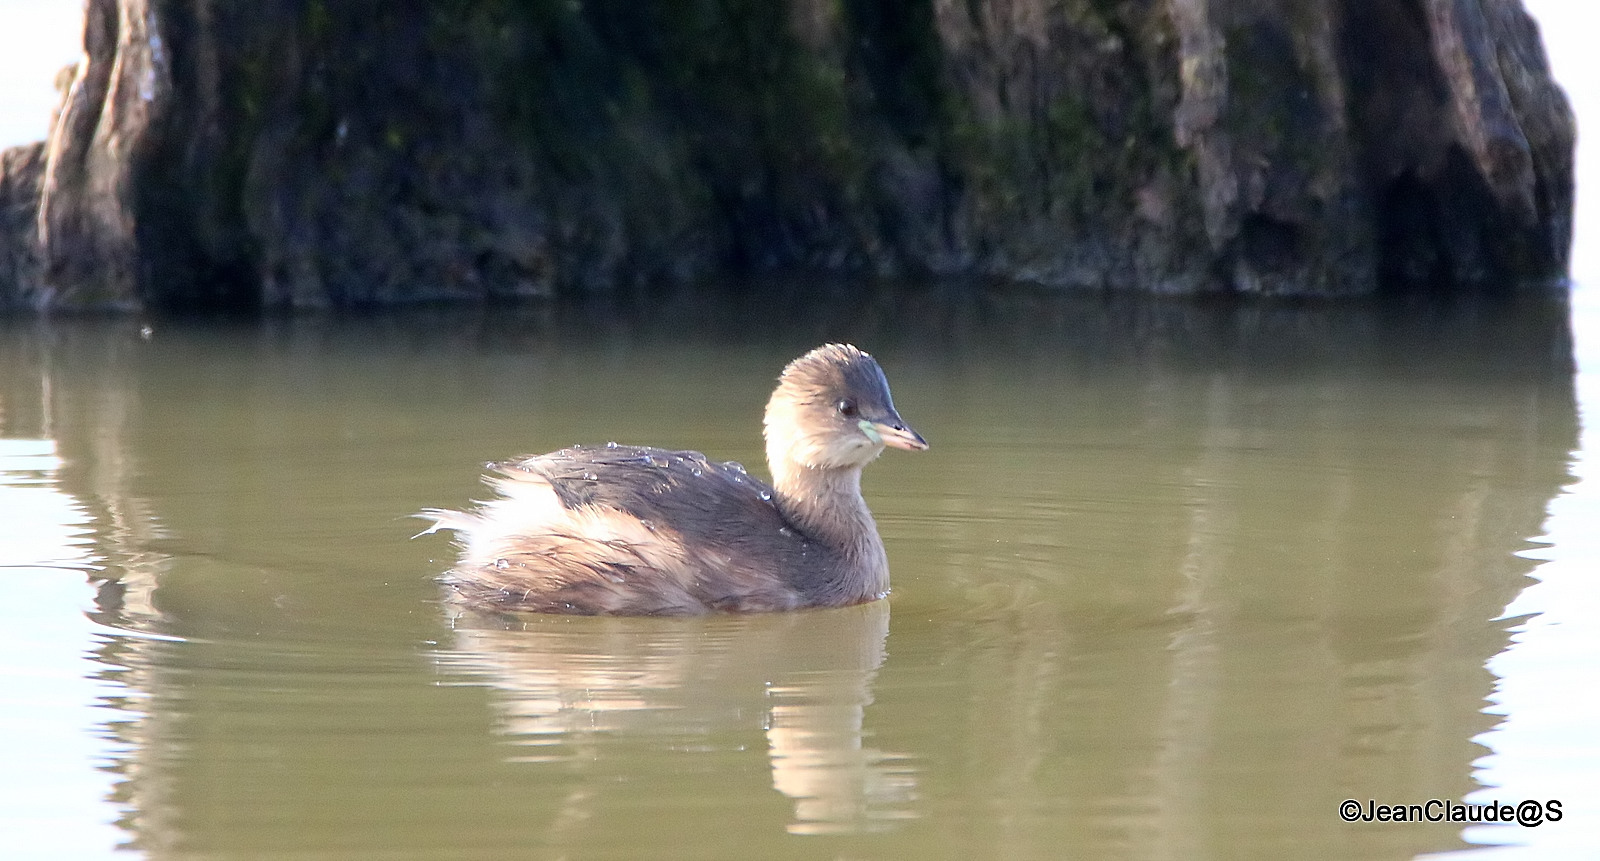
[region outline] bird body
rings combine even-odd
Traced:
[[[631,615],[682,615],[718,611],[748,612],[849,605],[882,598],[888,592],[888,558],[860,491],[860,470],[889,445],[920,451],[928,446],[895,412],[882,371],[869,355],[846,345],[826,345],[789,364],[767,406],[765,428],[772,485],[753,478],[739,464],[716,462],[697,452],[622,445],[577,446],[548,454],[489,464],[487,482],[499,495],[470,511],[427,510],[418,515],[435,521],[425,533],[446,529],[456,531],[462,558],[444,580],[458,597],[476,606],[513,611]]]

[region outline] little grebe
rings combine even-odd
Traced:
[[[617,445],[580,447],[488,466],[496,474],[484,480],[501,495],[469,512],[429,509],[418,516],[435,521],[422,535],[444,528],[456,531],[462,558],[444,580],[467,603],[498,610],[589,614],[676,615],[721,611],[768,611],[856,604],[884,597],[889,586],[886,553],[860,489],[861,470],[888,446],[923,451],[929,446],[896,412],[884,374],[872,356],[850,345],[828,344],[792,361],[783,371],[765,410],[764,433],[772,485],[761,483],[736,463],[716,463],[697,452]]]

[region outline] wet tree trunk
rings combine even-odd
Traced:
[[[8,213],[37,214],[37,235],[9,235],[35,262],[0,280],[0,303],[64,307],[316,306],[535,294],[764,271],[1000,278],[1066,287],[1354,296],[1382,290],[1502,290],[1561,277],[1570,243],[1573,118],[1547,67],[1536,29],[1516,0],[712,0],[678,3],[459,0],[422,4],[272,0],[242,5],[203,0],[89,0],[86,55],[33,180],[10,158],[0,190]]]

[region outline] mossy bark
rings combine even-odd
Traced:
[[[1562,275],[1570,239],[1573,121],[1549,75],[1535,29],[1516,0],[988,0],[697,0],[675,3],[461,0],[423,4],[270,0],[244,6],[205,0],[90,0],[86,57],[50,142],[39,211],[40,295],[56,306],[321,306],[600,290],[635,282],[778,270],[913,276],[977,276],[1063,286],[1186,292],[1349,295],[1385,289],[1497,289]],[[14,303],[23,288],[0,285]]]
[[[11,305],[33,308],[48,307],[51,299],[44,287],[38,249],[37,215],[39,194],[45,166],[45,147],[42,142],[8,149],[0,153],[0,307]]]

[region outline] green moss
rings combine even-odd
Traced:
[[[983,217],[999,218],[1018,225],[1052,225],[1053,235],[1092,234],[1123,221],[1133,208],[1137,190],[1157,174],[1177,175],[1188,155],[1178,148],[1167,125],[1170,108],[1156,105],[1154,83],[1144,79],[1144,64],[1135,53],[1149,41],[1141,32],[1154,26],[1134,3],[1102,2],[1058,7],[1057,13],[1070,16],[1070,25],[1052,31],[1070,34],[1070,41],[1055,45],[1043,62],[1058,64],[1066,70],[1047,72],[1049,78],[1072,82],[1059,88],[1048,102],[1031,111],[1012,104],[998,117],[979,117],[976,108],[953,86],[941,106],[943,145]]]

